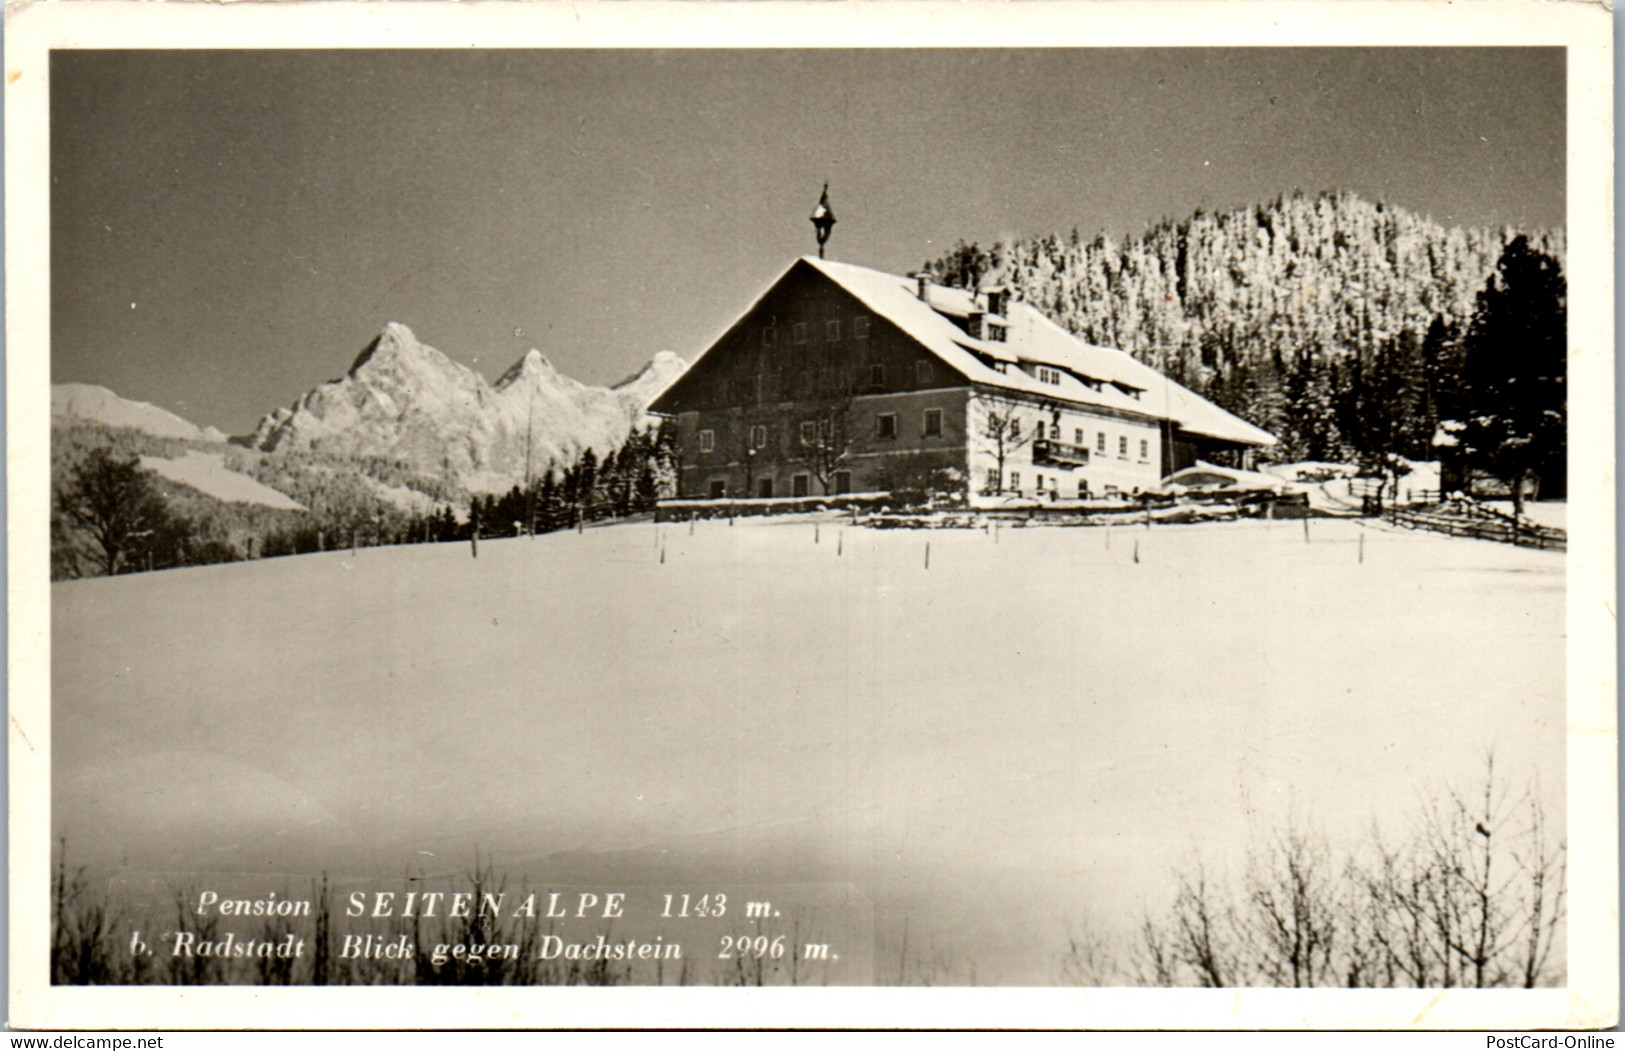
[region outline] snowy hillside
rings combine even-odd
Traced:
[[[76,863],[173,873],[276,873],[295,888],[324,872],[364,888],[409,872],[457,876],[479,855],[516,881],[631,891],[749,884],[793,903],[804,886],[852,886],[873,914],[875,981],[1056,984],[1070,928],[1134,942],[1143,916],[1168,907],[1172,871],[1199,858],[1216,881],[1241,875],[1246,850],[1297,820],[1340,846],[1362,842],[1374,823],[1402,835],[1421,798],[1479,784],[1487,747],[1508,787],[1539,780],[1554,838],[1564,827],[1564,556],[1339,520],[1158,528],[869,531],[837,522],[715,522],[624,525],[493,542],[379,548],[53,585],[54,826]],[[173,919],[174,897],[141,878],[155,913]],[[615,923],[619,935],[650,935],[632,918]],[[831,968],[832,984],[871,977]]]
[[[107,388],[89,384],[70,383],[53,385],[51,393],[52,417],[78,419],[110,426],[131,428],[161,437],[195,441],[223,442],[227,436],[213,427],[201,428],[174,414],[152,404],[123,398]]]
[[[630,431],[644,422],[647,406],[686,366],[678,356],[664,351],[637,374],[612,389],[584,384],[559,373],[538,350],[531,350],[493,385],[478,374],[419,341],[406,326],[391,322],[355,362],[345,376],[306,393],[291,405],[263,418],[250,442],[265,451],[312,450],[331,456],[356,458],[377,457],[399,462],[426,476],[444,479],[473,490],[502,491],[550,465],[568,465],[588,447],[601,454],[622,445]]]
[[[140,456],[141,466],[173,481],[179,482],[210,496],[229,503],[246,503],[286,510],[307,510],[304,506],[281,493],[225,466],[221,455],[188,450],[183,457],[176,459],[148,456]]]

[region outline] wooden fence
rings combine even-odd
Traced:
[[[1440,532],[1452,537],[1471,537],[1540,548],[1566,549],[1566,531],[1538,525],[1481,505],[1458,500],[1453,500],[1425,510],[1390,507],[1383,512],[1384,519],[1398,526]]]
[[[1442,490],[1405,487],[1390,485],[1383,479],[1355,477],[1349,480],[1349,492],[1351,497],[1360,498],[1363,503],[1368,501],[1387,502],[1391,499],[1393,503],[1400,505],[1438,504],[1443,498]]]

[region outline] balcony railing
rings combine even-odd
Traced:
[[[1087,447],[1065,443],[1048,439],[1033,439],[1033,463],[1038,464],[1054,464],[1064,466],[1086,466],[1089,462],[1090,452]]]

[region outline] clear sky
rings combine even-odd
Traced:
[[[663,348],[693,359],[798,255],[816,251],[808,216],[826,179],[837,218],[830,257],[904,273],[956,242],[1059,232],[1131,234],[1162,218],[1265,201],[1285,191],[1343,188],[1456,225],[1563,226],[1566,77],[1561,49],[1341,49],[645,51],[56,51],[52,66],[52,382],[93,382],[236,434],[251,430],[260,415],[343,371],[386,321],[404,321],[424,341],[493,378],[533,345],[582,381],[615,383]]]

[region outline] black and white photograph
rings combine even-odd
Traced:
[[[726,1024],[1583,1028],[1617,1024],[1610,17],[1591,5],[1491,5],[1361,5],[1132,5],[838,5],[273,5],[45,5],[8,10],[7,141],[12,1016],[27,1024],[297,1027],[281,1005],[322,1003],[331,1021],[389,1027]],[[1036,1014],[1002,1015],[1016,994],[1038,995]]]

